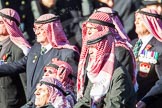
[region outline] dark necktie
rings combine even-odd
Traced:
[[[133,52],[136,59],[138,57],[138,53],[142,45],[142,40],[140,38],[136,43],[133,49]]]
[[[46,54],[44,53],[48,50],[44,47],[42,47],[41,50],[41,55]]]
[[[2,49],[2,45],[0,45],[0,53]]]

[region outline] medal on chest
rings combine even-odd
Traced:
[[[159,53],[157,52],[145,50],[142,50],[142,51],[138,58],[139,62],[144,62],[152,64],[156,64],[159,56]]]
[[[142,51],[139,55],[138,59],[139,65],[139,75],[142,77],[147,77],[150,71],[152,63],[154,65],[157,63],[159,55],[159,53],[154,51],[149,51],[145,49],[143,50]]]
[[[152,64],[148,63],[141,62],[139,65],[139,75],[142,77],[147,77],[149,72],[150,72],[151,65]]]

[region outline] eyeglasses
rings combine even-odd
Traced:
[[[45,73],[49,72],[47,73],[52,74],[57,73],[57,70],[53,68],[52,69],[50,68],[44,68],[44,73]]]
[[[39,31],[43,31],[45,30],[41,27],[43,26],[38,26],[40,27],[34,27],[33,30],[34,32]]]

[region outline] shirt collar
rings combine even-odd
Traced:
[[[150,34],[144,37],[140,38],[141,39],[143,43],[148,43],[153,37],[154,36]]]
[[[52,47],[52,45],[50,44],[45,45],[47,46],[42,46],[40,47],[45,47],[47,49],[45,53],[49,51]]]

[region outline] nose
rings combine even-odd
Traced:
[[[36,88],[36,91],[34,93],[35,95],[39,95],[39,92]]]
[[[40,34],[40,31],[36,29],[34,31],[36,35]]]
[[[90,35],[91,35],[92,31],[91,33],[91,28],[87,28],[87,34]]]
[[[44,76],[49,76],[49,74],[50,73],[46,72],[45,71]]]
[[[157,7],[157,9],[159,14],[162,14],[162,6],[161,5]]]
[[[90,47],[89,52],[89,54],[93,54],[93,51]]]
[[[134,23],[137,24],[138,24],[138,20],[136,18]]]
[[[114,0],[109,0],[108,2],[108,6],[112,8],[114,5]]]

